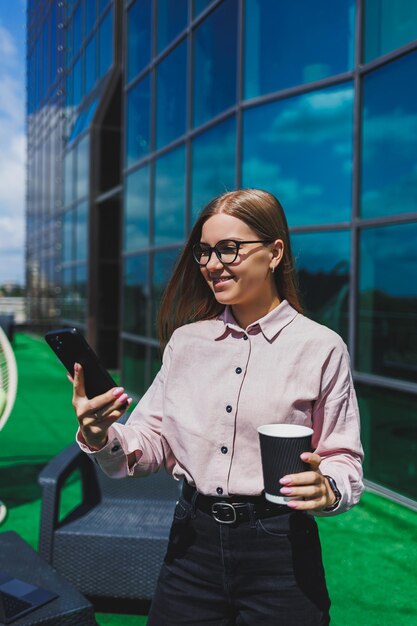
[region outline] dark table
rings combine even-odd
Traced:
[[[0,533],[0,569],[4,570],[11,576],[44,588],[58,594],[57,598],[14,621],[10,626],[27,626],[31,625],[56,626],[96,626],[93,605],[64,578],[51,567],[15,532]],[[0,626],[4,626],[4,622],[0,622]]]

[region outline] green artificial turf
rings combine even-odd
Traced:
[[[360,504],[348,513],[330,518],[318,518],[322,541],[327,580],[332,601],[332,626],[415,626],[417,622],[417,607],[414,599],[417,586],[417,543],[417,513],[370,493],[364,495]],[[11,416],[0,434],[0,497],[8,505],[8,515],[0,531],[15,530],[31,545],[37,549],[40,511],[40,490],[37,484],[37,475],[47,461],[74,440],[77,423],[71,404],[71,387],[66,378],[64,370],[43,339],[18,332],[13,346],[18,364],[19,386],[16,402]],[[101,613],[96,613],[99,626],[145,626],[147,617]],[[79,484],[74,481],[66,486],[62,507],[63,512],[68,511],[79,498]]]

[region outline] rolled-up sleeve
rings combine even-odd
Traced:
[[[336,515],[349,509],[358,502],[363,491],[362,472],[363,451],[360,439],[360,421],[358,405],[351,375],[349,357],[346,347],[342,341],[331,352],[323,367],[322,382],[322,391],[314,406],[313,413],[313,447],[322,460],[320,467],[322,474],[331,476],[335,480],[341,495],[341,500],[337,508],[330,512],[321,511],[314,514],[322,516]]]
[[[129,475],[144,476],[157,471],[165,462],[165,455],[161,435],[164,398],[164,385],[171,359],[173,336],[164,351],[162,366],[151,385],[131,414],[126,424],[115,423],[108,429],[108,443],[98,451],[94,451],[87,446],[79,429],[76,438],[77,442],[81,449],[97,462],[106,474],[114,478],[122,478]],[[128,455],[133,453],[137,460],[130,468],[128,462]]]

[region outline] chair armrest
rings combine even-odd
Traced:
[[[78,466],[81,461],[82,452],[77,444],[72,444],[59,453],[59,454],[49,461],[47,465],[43,468],[38,477],[38,481],[42,488],[46,487],[51,484],[55,484],[61,486],[68,477]]]
[[[59,511],[62,487],[66,481],[75,471],[80,470],[82,482],[83,505],[97,503],[100,499],[100,490],[92,462],[86,454],[82,452],[77,444],[73,444],[65,449],[50,461],[39,474],[38,481],[42,489],[42,499],[39,544],[39,553],[50,563],[52,559],[54,530],[59,526]]]

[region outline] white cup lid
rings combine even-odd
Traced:
[[[269,436],[274,437],[290,438],[303,437],[309,436],[313,434],[313,429],[302,425],[292,424],[266,424],[268,425],[263,425],[257,428],[258,433]]]

